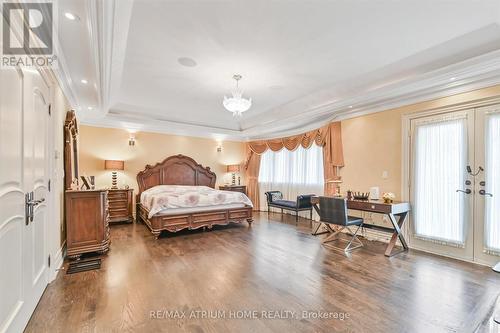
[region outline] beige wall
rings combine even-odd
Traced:
[[[111,172],[103,170],[105,159],[125,160],[125,170],[118,173],[118,183],[120,187],[126,184],[135,189],[137,195],[137,188],[136,175],[148,164],[153,165],[172,155],[181,154],[189,156],[204,166],[210,167],[217,175],[217,186],[231,181],[231,175],[226,172],[225,167],[229,164],[239,164],[244,162],[244,144],[240,142],[222,141],[222,152],[217,152],[217,140],[192,137],[161,134],[146,132],[135,133],[136,143],[134,147],[127,144],[131,133],[125,130],[84,126],[79,127],[79,155],[80,161],[79,166],[80,174],[92,175],[96,176],[96,187],[111,187]],[[244,185],[244,175],[241,171],[241,181]]]
[[[344,149],[345,166],[340,173],[343,179],[342,190],[367,191],[373,186],[379,186],[382,192],[394,192],[399,199],[401,197],[402,141],[401,131],[402,125],[402,115],[422,111],[474,101],[495,96],[500,96],[500,85],[492,87],[425,102],[415,104],[342,121],[342,133]],[[383,180],[382,175],[384,171],[388,171],[388,178]]]

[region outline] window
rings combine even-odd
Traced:
[[[284,148],[278,152],[267,150],[261,157],[261,162],[259,174],[259,182],[261,207],[266,207],[266,199],[264,194],[266,191],[277,190],[282,192],[285,199],[291,200],[295,200],[298,194],[313,194],[322,195],[324,190],[323,186],[324,182],[323,163],[323,152],[322,148],[314,144],[310,148],[304,149],[301,145],[294,151],[290,151]],[[308,215],[307,211],[304,216]]]
[[[274,184],[287,183],[309,185],[319,185],[323,186],[324,179],[323,168],[323,161],[322,148],[316,145],[312,145],[308,150],[300,146],[294,151],[290,151],[284,148],[278,152],[274,152],[268,149],[261,157],[261,162],[259,176],[259,182],[276,183]]]

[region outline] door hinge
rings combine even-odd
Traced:
[[[48,190],[50,193],[51,189],[51,181],[49,178],[48,183]]]
[[[48,109],[49,116],[51,116],[51,104],[49,104]]]
[[[51,257],[49,254],[48,259],[48,267],[52,266],[51,265]]]

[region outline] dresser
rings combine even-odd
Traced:
[[[70,190],[65,191],[66,209],[65,214],[66,220],[67,242],[67,256],[72,259],[78,259],[83,253],[96,252],[103,254],[109,250],[110,240],[108,208],[108,190],[86,190],[84,191]]]
[[[123,222],[133,222],[133,207],[132,203],[133,193],[133,189],[109,189],[108,192],[109,214],[110,218],[109,221],[110,223]]]
[[[232,191],[236,192],[240,192],[246,194],[246,186],[244,185],[225,185],[223,186],[219,186],[219,190]]]

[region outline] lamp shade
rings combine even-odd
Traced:
[[[240,172],[240,166],[239,164],[236,164],[232,165],[227,165],[227,172]]]
[[[105,170],[124,170],[124,161],[116,160],[105,160]]]

